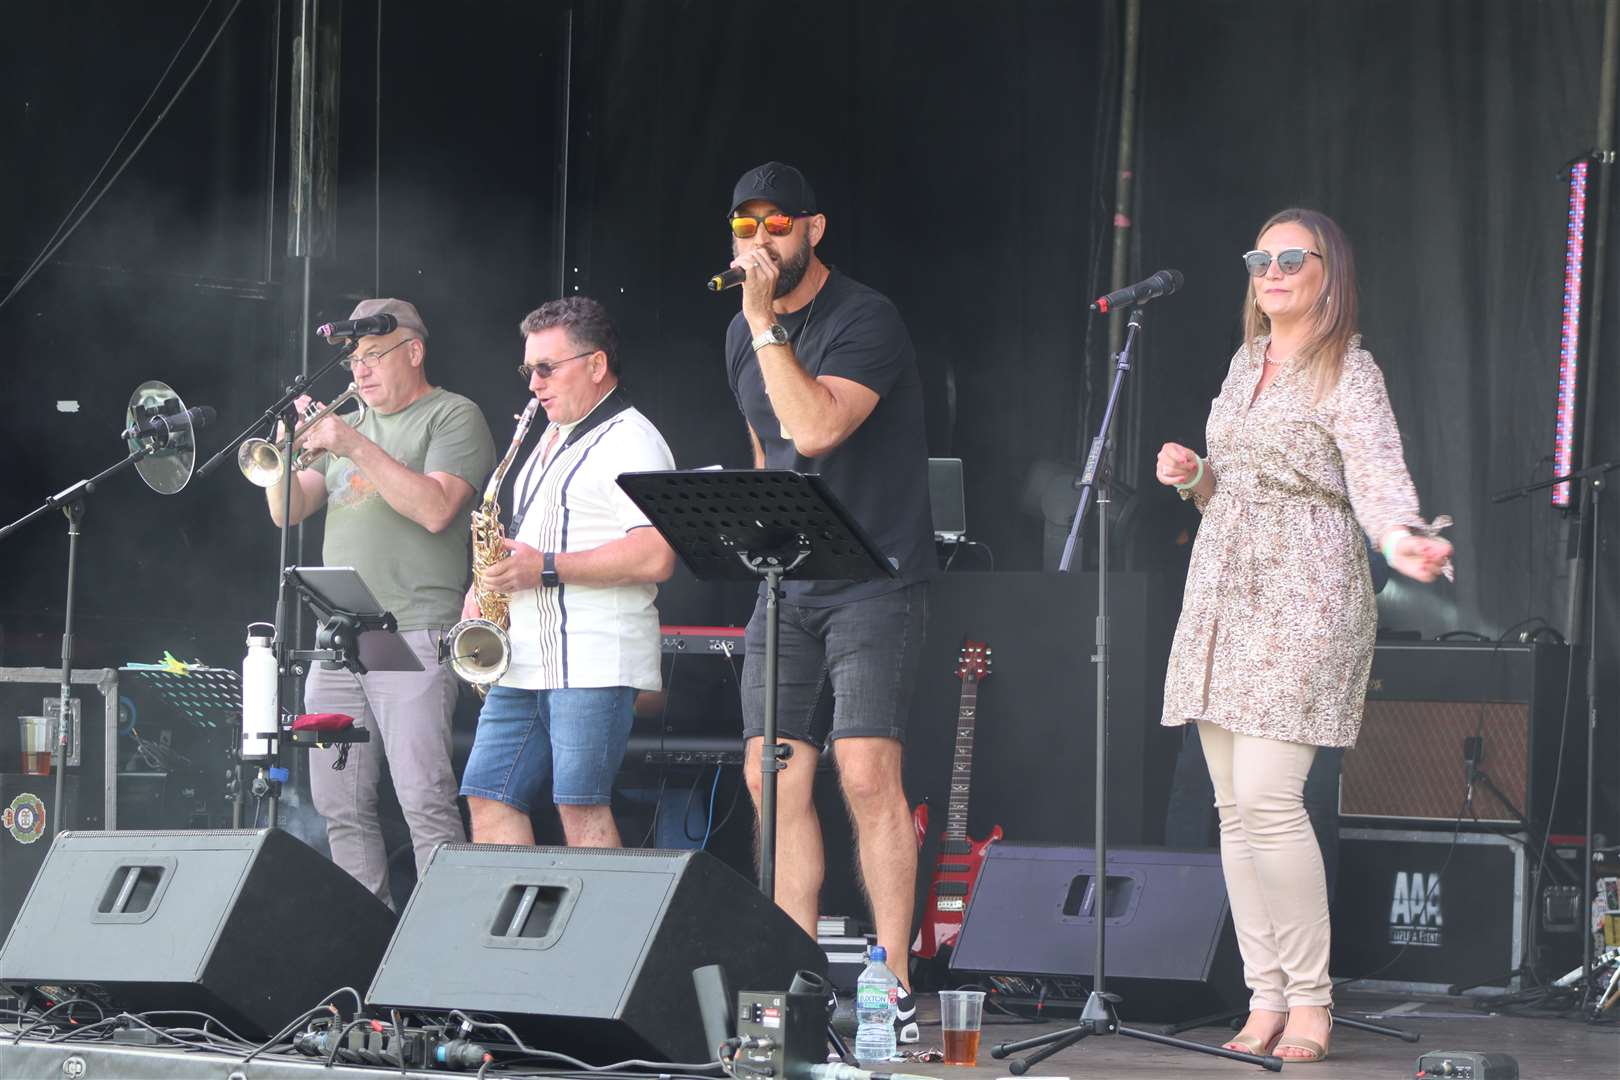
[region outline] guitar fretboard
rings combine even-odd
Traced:
[[[958,710],[955,742],[946,825],[944,835],[947,839],[967,840],[968,818],[974,738],[976,722],[977,678],[970,674],[964,677]]]

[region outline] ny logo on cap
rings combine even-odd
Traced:
[[[773,168],[762,168],[758,174],[760,180],[765,187],[774,189],[777,185],[777,170]]]

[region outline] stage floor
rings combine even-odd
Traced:
[[[1356,996],[1343,1001],[1343,1012],[1419,1033],[1419,1044],[1341,1028],[1336,1030],[1329,1059],[1324,1063],[1288,1067],[1320,1080],[1388,1080],[1413,1076],[1418,1054],[1439,1049],[1508,1053],[1517,1058],[1524,1080],[1613,1080],[1620,1072],[1620,1024],[1590,1025],[1567,1019],[1491,1014],[1462,999],[1406,999]],[[367,1080],[404,1076],[414,1080],[438,1080],[458,1074],[369,1066],[338,1065],[329,1069],[312,1059],[256,1059],[245,1073],[237,1068],[235,1055],[99,1043],[47,1043],[31,1037],[13,1045],[8,1032],[0,1040],[0,1077],[33,1080],[56,1076],[81,1076],[89,1080],[216,1080],[245,1075],[260,1080]],[[1249,1064],[1115,1036],[1088,1039],[1037,1065],[1028,1076],[1146,1080],[1269,1074]],[[991,1017],[983,1037],[979,1066],[971,1068],[919,1062],[895,1062],[885,1069],[953,1080],[1007,1077],[1007,1066],[989,1058],[990,1046],[1056,1030],[1058,1026]],[[924,1047],[939,1047],[937,999],[918,996]],[[1225,1035],[1224,1029],[1209,1027],[1186,1033],[1181,1037],[1214,1045]],[[490,1077],[534,1075],[520,1071],[492,1070]]]
[[[1418,1055],[1436,1049],[1509,1053],[1517,1059],[1524,1080],[1613,1080],[1620,1072],[1620,1023],[1592,1025],[1577,1021],[1524,1015],[1496,1015],[1478,1008],[1472,999],[1348,995],[1339,1005],[1344,1014],[1416,1033],[1422,1037],[1417,1043],[1336,1027],[1326,1062],[1285,1067],[1283,1073],[1295,1072],[1324,1080],[1384,1080],[1413,1076]],[[1031,1068],[1030,1077],[1186,1078],[1225,1075],[1270,1075],[1256,1066],[1131,1038],[1091,1037]],[[1064,1022],[1030,1023],[1006,1017],[987,1017],[977,1067],[971,1068],[922,1063],[895,1065],[895,1069],[954,1080],[1008,1077],[1007,1063],[990,1059],[989,1047],[1057,1030]],[[939,1047],[937,998],[919,997],[923,1046]],[[1230,1035],[1226,1028],[1207,1027],[1181,1033],[1179,1038],[1216,1046]],[[1160,1032],[1160,1024],[1139,1024],[1145,1031]],[[1121,1019],[1130,1026],[1128,1010]]]

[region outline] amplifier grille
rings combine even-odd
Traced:
[[[1482,741],[1481,769],[1514,807],[1525,810],[1529,769],[1529,705],[1524,702],[1475,702],[1368,699],[1358,744],[1345,754],[1340,797],[1341,815],[1453,821],[1463,807],[1466,788],[1466,766],[1463,755],[1464,739],[1479,735]],[[1517,823],[1521,818],[1484,783],[1475,783],[1472,812],[1480,821]]]

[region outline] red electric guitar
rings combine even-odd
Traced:
[[[967,832],[978,685],[991,674],[991,650],[981,642],[966,641],[955,672],[962,684],[958,713],[947,817],[917,939],[913,942],[912,955],[929,960],[956,939],[962,925],[965,910],[980,873],[986,848],[1004,836],[999,825],[982,841],[971,840]],[[928,829],[927,804],[921,804],[914,809],[913,820],[919,846],[923,845]]]

